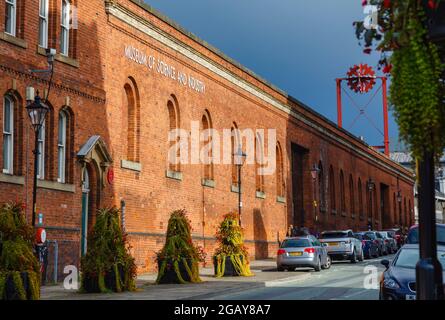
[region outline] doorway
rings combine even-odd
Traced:
[[[305,190],[304,189],[304,168],[306,168],[306,161],[308,150],[298,145],[292,143],[291,148],[292,155],[291,159],[292,181],[292,214],[291,223],[295,226],[305,226],[307,220],[305,216],[304,201]]]
[[[83,257],[87,253],[88,240],[88,235],[92,232],[96,219],[97,204],[99,203],[99,193],[97,189],[98,185],[96,180],[97,176],[93,167],[88,164],[83,170],[82,195],[82,214],[81,249],[81,253]]]

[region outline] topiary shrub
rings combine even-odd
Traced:
[[[229,276],[254,276],[250,269],[247,250],[243,242],[243,231],[238,222],[240,217],[234,213],[230,213],[225,215],[223,220],[220,225],[216,234],[216,237],[219,244],[214,256],[215,274],[216,277]]]
[[[121,228],[119,216],[120,210],[114,207],[112,208],[98,210],[97,217],[92,233],[89,235],[86,255],[81,260],[81,285],[80,292],[99,292],[103,293],[129,291],[134,291],[136,288],[135,282],[136,274],[136,265],[133,258],[129,252],[130,247],[127,241],[126,237]]]
[[[4,204],[0,207],[0,300],[38,300],[40,297],[40,268],[39,263],[33,251],[33,246],[34,234],[33,229],[26,221],[25,216],[20,205],[12,203]]]
[[[199,275],[199,262],[205,261],[205,254],[200,246],[194,246],[191,235],[191,226],[190,221],[187,217],[184,209],[173,211],[168,223],[165,246],[157,253],[158,273],[156,283],[160,284],[171,283],[178,283],[183,284],[189,282],[201,282]]]

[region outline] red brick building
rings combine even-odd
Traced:
[[[53,83],[48,100],[51,110],[46,119],[44,131],[39,138],[40,156],[37,208],[43,214],[49,240],[59,243],[59,269],[70,263],[77,264],[86,247],[89,229],[94,222],[95,209],[112,205],[125,206],[123,218],[140,272],[155,268],[155,253],[163,243],[169,214],[173,209],[186,208],[191,215],[194,239],[203,245],[210,256],[213,251],[215,230],[223,214],[238,209],[238,186],[236,168],[233,164],[169,164],[167,160],[169,147],[168,136],[169,129],[180,128],[190,132],[193,120],[203,129],[276,129],[277,141],[274,147],[277,155],[276,170],[272,175],[258,175],[258,165],[244,165],[242,169],[242,222],[251,256],[255,258],[275,255],[278,240],[283,238],[289,225],[304,225],[314,230],[337,228],[365,229],[371,223],[375,229],[397,225],[408,226],[413,222],[413,177],[411,173],[311,109],[265,81],[137,0],[94,0],[82,3],[77,0],[25,0],[0,1],[0,88],[3,111],[0,115],[3,133],[1,144],[0,202],[19,201],[27,204],[27,216],[31,217],[34,136],[26,111],[26,87],[33,87],[45,96],[50,77],[29,70],[48,68],[44,48],[55,48],[58,53],[55,58]],[[320,169],[314,180],[310,174],[314,165]]]

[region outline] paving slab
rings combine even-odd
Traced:
[[[218,278],[214,277],[214,273],[213,266],[208,266],[200,269],[201,283],[177,284],[167,284],[159,285],[155,284],[157,273],[148,273],[139,275],[136,281],[137,291],[133,292],[114,293],[104,294],[81,294],[74,290],[65,290],[61,284],[41,287],[41,300],[158,300],[207,299],[221,295],[230,294],[263,287],[272,286],[277,283],[283,283],[288,281],[303,280],[311,276],[313,272],[308,269],[301,269],[291,272],[277,272],[275,260],[269,259],[251,261],[251,270],[255,275],[251,277],[226,277]]]

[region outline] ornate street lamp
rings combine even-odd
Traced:
[[[36,205],[37,177],[38,163],[38,157],[39,153],[38,146],[38,140],[39,134],[45,120],[46,115],[50,110],[48,106],[42,102],[38,90],[36,96],[34,97],[34,88],[27,88],[27,107],[26,107],[30,120],[35,132],[35,148],[33,152],[34,154],[34,174],[33,195],[32,218],[32,226],[35,227]]]
[[[238,199],[239,219],[239,224],[241,227],[241,210],[242,206],[241,189],[242,185],[241,184],[241,169],[245,162],[247,156],[242,150],[240,146],[237,151],[234,154],[234,162],[238,169],[238,195],[239,195]]]

